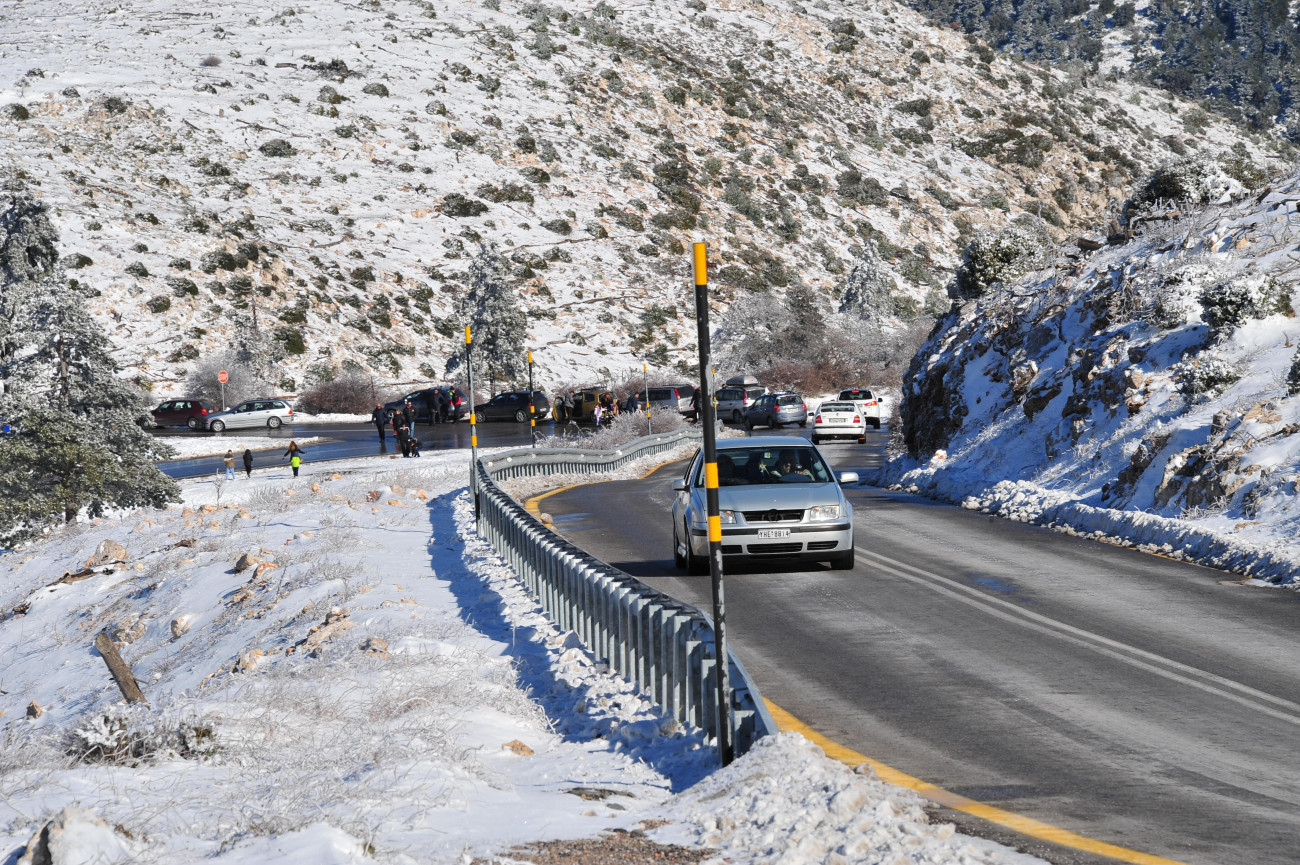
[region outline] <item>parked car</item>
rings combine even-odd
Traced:
[[[853,508],[842,493],[839,483],[857,483],[857,473],[846,472],[837,479],[818,450],[804,439],[770,436],[722,440],[717,443],[718,497],[722,528],[723,560],[781,558],[828,561],[834,569],[850,569],[854,566]],[[673,480],[674,500],[672,507],[674,560],[678,567],[698,576],[708,569],[708,533],[702,450],[695,455],[683,477]]]
[[[863,415],[865,422],[869,424],[875,429],[880,429],[881,423],[879,402],[872,390],[864,388],[841,389],[838,399],[840,401],[851,401],[857,405]]]
[[[192,430],[202,429],[208,415],[215,411],[214,407],[200,400],[194,399],[178,399],[161,402],[160,406],[150,411],[154,425],[159,427],[176,426],[187,426]]]
[[[813,443],[817,444],[824,440],[838,438],[854,438],[860,444],[865,444],[865,436],[867,424],[857,404],[847,401],[823,402],[815,412],[813,427],[811,438]]]
[[[789,423],[797,423],[802,427],[806,427],[808,418],[806,404],[801,396],[792,392],[782,392],[760,396],[744,414],[744,423],[747,430],[751,430],[757,426],[765,426],[774,429]]]
[[[481,423],[492,420],[513,420],[520,423],[527,422],[529,415],[529,394],[527,390],[502,393],[495,396],[488,402],[474,407],[476,423]],[[533,415],[537,418],[544,418],[550,412],[550,404],[545,394],[541,391],[533,391],[532,398]]]
[[[572,420],[576,421],[593,419],[595,406],[602,401],[608,404],[613,402],[617,398],[611,391],[596,389],[586,389],[572,393],[574,405],[571,414],[565,414],[558,398],[556,403],[555,414],[556,419],[562,421]]]
[[[674,409],[694,421],[696,413],[693,406],[695,387],[687,383],[648,388],[648,401],[645,390],[638,391],[636,396],[640,405],[647,405],[652,408]]]
[[[434,404],[434,394],[440,392],[446,397],[450,398],[451,386],[435,386],[414,391],[396,400],[385,403],[383,407],[389,420],[398,411],[403,409],[406,401],[410,400],[415,414],[415,422],[433,423],[432,412]],[[462,404],[458,410],[449,404],[448,413],[449,420],[458,421],[468,415],[467,399],[462,394]]]
[[[753,403],[766,393],[766,389],[759,385],[728,385],[716,390],[715,396],[717,417],[723,421],[730,421],[734,423],[742,423],[746,412]]]
[[[266,399],[247,400],[227,410],[209,414],[205,420],[205,425],[208,430],[219,433],[227,429],[247,428],[264,426],[274,430],[286,423],[293,423],[293,410],[285,400],[277,398]]]

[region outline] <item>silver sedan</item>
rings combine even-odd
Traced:
[[[219,433],[227,429],[262,427],[277,429],[283,425],[293,421],[293,410],[285,400],[273,399],[246,400],[230,409],[207,415],[205,425],[208,430]]]
[[[718,442],[719,501],[723,558],[750,559],[782,558],[828,561],[834,569],[849,569],[854,566],[853,509],[840,489],[840,483],[857,483],[857,473],[845,472],[837,479],[816,447],[801,439],[782,437],[756,437]],[[673,482],[675,497],[672,509],[674,557],[677,566],[697,575],[708,569],[708,532],[702,451],[691,462],[686,474]]]

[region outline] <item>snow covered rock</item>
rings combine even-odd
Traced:
[[[113,539],[104,539],[96,548],[94,552],[86,561],[86,568],[95,568],[110,564],[121,563],[127,561],[129,554],[123,545]]]
[[[133,857],[132,852],[114,830],[88,810],[67,807],[34,833],[17,865],[109,865],[113,863],[130,861]]]

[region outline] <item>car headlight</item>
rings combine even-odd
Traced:
[[[813,522],[834,520],[840,518],[840,505],[817,506],[809,509],[809,521]]]
[[[736,520],[735,515],[733,510],[720,510],[720,522],[723,524],[735,524]]]

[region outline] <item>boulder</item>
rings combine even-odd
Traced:
[[[257,555],[252,553],[246,552],[239,557],[234,565],[234,573],[241,573],[249,568],[262,564],[262,559]]]
[[[86,568],[94,568],[109,564],[125,562],[129,556],[125,547],[118,542],[110,539],[106,539],[100,543],[86,563]]]
[[[40,706],[37,702],[32,700],[26,710],[26,718],[33,719],[39,717],[46,712],[44,708]]]
[[[38,829],[29,840],[22,856],[18,858],[16,865],[89,865],[93,863],[109,864],[131,861],[133,857],[124,840],[111,828],[91,812],[77,808],[66,808]]]
[[[110,631],[110,637],[118,648],[131,644],[145,634],[146,626],[145,618],[139,614],[132,614],[115,624]]]
[[[188,631],[195,617],[194,613],[186,613],[174,618],[170,624],[170,631],[173,639],[177,639]]]

